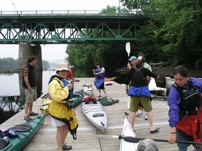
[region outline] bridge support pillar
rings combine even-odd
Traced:
[[[33,55],[34,55],[38,58],[37,63],[38,61],[36,68],[35,66],[35,71],[37,83],[37,96],[38,98],[41,94],[42,90],[42,61],[41,46],[39,45],[35,45],[33,46],[29,44],[26,42],[21,42],[19,45],[19,62],[18,67],[20,71],[19,74],[19,79],[20,93],[20,97],[24,100],[25,100],[25,96],[24,89],[22,86],[23,73],[22,71],[25,65],[26,66],[28,63],[28,58]]]

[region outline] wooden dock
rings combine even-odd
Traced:
[[[72,145],[73,148],[72,151],[119,151],[120,140],[112,137],[113,135],[117,136],[121,135],[123,125],[124,117],[124,112],[131,113],[127,108],[127,102],[130,98],[126,95],[125,91],[125,87],[117,83],[113,82],[113,84],[109,86],[105,86],[107,93],[108,97],[119,100],[119,103],[116,103],[110,106],[104,106],[107,113],[108,119],[108,124],[107,129],[103,134],[94,128],[89,122],[83,114],[80,105],[75,108],[76,115],[79,123],[79,127],[77,133],[77,140],[74,140],[69,132],[67,139],[66,140],[67,143]],[[162,139],[167,140],[169,136],[170,132],[170,128],[168,125],[168,106],[166,101],[156,99],[152,101],[153,109],[153,122],[155,127],[160,127],[160,131],[157,133],[151,134],[149,130],[149,125],[148,121],[145,121],[144,116],[136,118],[135,128],[137,137],[143,138],[147,138]],[[49,116],[47,116],[43,125],[38,132],[22,151],[57,151],[57,147],[55,138],[56,128],[52,126],[51,121]],[[24,123],[23,116],[24,118],[24,110],[0,125],[0,130],[5,130],[17,124]],[[170,144],[166,142],[156,142],[157,145],[160,151],[177,151],[177,144]],[[81,90],[83,84],[93,84],[94,78],[78,78],[79,82],[75,82],[75,91]],[[40,97],[34,104],[34,111],[40,113],[40,108],[42,103]],[[94,96],[97,97],[98,93],[94,87]],[[193,147],[189,146],[189,151],[193,151]]]

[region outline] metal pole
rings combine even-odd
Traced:
[[[120,14],[120,0],[119,1],[118,13]]]
[[[15,3],[13,1],[12,5],[14,6],[14,14],[16,10],[16,8]]]

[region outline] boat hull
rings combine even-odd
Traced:
[[[149,88],[149,90],[150,92],[156,94],[154,95],[162,96],[166,96],[167,90],[167,88],[157,87],[156,83],[154,78],[151,78],[151,79],[148,86]]]
[[[121,139],[120,144],[120,150],[118,151],[136,151],[138,146],[139,142],[135,142],[135,143],[128,142],[123,139]],[[129,123],[128,118],[129,117],[125,116],[124,121],[122,133],[122,136],[125,136],[136,137],[136,135],[131,126]]]
[[[106,129],[107,125],[107,115],[104,109],[104,108],[100,102],[96,101],[96,104],[94,104],[91,102],[88,103],[90,104],[86,104],[84,101],[82,104],[82,110],[87,119],[99,130],[103,133]]]
[[[15,137],[11,138],[6,136],[6,137],[3,138],[5,139],[10,143],[4,148],[0,150],[3,151],[18,151],[22,150],[33,137],[37,132],[41,126],[42,125],[43,125],[45,118],[45,114],[43,114],[29,121],[23,124],[29,124],[33,127],[28,131],[24,132],[16,132],[19,136],[20,137]],[[0,143],[4,143],[2,141],[2,139]]]

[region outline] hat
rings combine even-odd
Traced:
[[[136,60],[137,60],[136,56],[131,56],[129,60],[129,61]]]
[[[67,67],[67,63],[63,62],[59,62],[57,65],[56,73],[58,71],[66,70],[69,71],[69,69]]]

